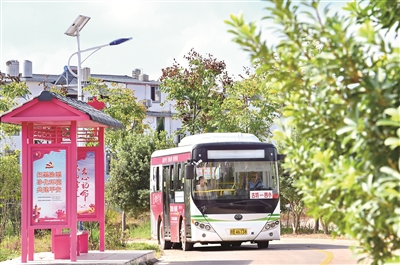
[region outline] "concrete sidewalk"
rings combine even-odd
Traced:
[[[147,264],[150,262],[154,263],[158,261],[155,257],[155,250],[107,250],[103,252],[97,251],[89,251],[89,253],[82,253],[78,256],[76,262],[72,262],[68,259],[54,259],[54,254],[50,252],[34,253],[34,261],[27,261],[27,263],[21,263],[21,257],[11,260],[0,262],[1,265],[30,264],[28,265],[39,264],[74,264],[78,265],[85,264],[113,264],[117,265],[124,264],[133,264],[137,265],[142,264]]]

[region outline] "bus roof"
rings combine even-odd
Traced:
[[[170,155],[175,154],[190,153],[192,150],[192,146],[203,143],[210,143],[233,142],[261,142],[255,135],[247,133],[207,133],[203,134],[200,134],[187,136],[181,140],[177,147],[172,148],[168,149],[160,150],[155,151],[150,157],[157,157]]]
[[[203,143],[229,142],[260,142],[260,141],[255,135],[248,133],[206,133],[204,134],[190,135],[183,138],[179,144],[178,145],[179,147],[186,146]]]

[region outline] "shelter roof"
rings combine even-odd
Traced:
[[[16,124],[20,125],[24,122],[31,122],[35,124],[57,126],[61,126],[70,125],[71,121],[77,121],[78,128],[91,127],[110,127],[121,128],[123,127],[122,123],[101,111],[94,108],[87,103],[79,100],[67,97],[48,91],[42,91],[41,94],[9,111],[0,115],[0,122]]]

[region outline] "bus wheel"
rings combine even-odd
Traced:
[[[261,249],[267,249],[269,246],[269,241],[260,241],[262,242],[257,242],[258,248]]]
[[[182,248],[183,251],[188,251],[193,249],[193,247],[194,243],[188,242],[186,240],[185,227],[185,223],[183,219],[181,222],[180,236]]]
[[[161,222],[159,225],[159,243],[160,247],[162,250],[171,249],[172,245],[171,241],[165,240],[165,236],[164,232],[163,225]]]

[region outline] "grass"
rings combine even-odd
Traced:
[[[0,262],[3,261],[17,257],[20,255],[20,238],[15,236],[7,236],[1,241],[0,246]]]
[[[130,239],[151,239],[151,225],[150,218],[145,216],[143,216],[138,220],[136,220],[127,224],[128,228],[127,235]]]

